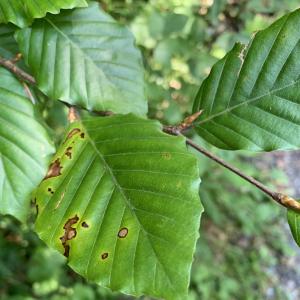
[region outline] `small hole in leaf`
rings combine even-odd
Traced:
[[[128,234],[128,229],[127,228],[124,228],[120,229],[120,230],[118,234],[118,237],[121,238],[125,238]]]

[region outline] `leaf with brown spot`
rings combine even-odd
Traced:
[[[16,77],[6,70],[1,67],[0,70],[0,170],[0,215],[12,215],[24,223],[30,210],[31,195],[45,175],[51,158],[55,150],[54,146],[46,129],[39,121],[41,117],[36,107],[30,101],[22,85]],[[7,31],[5,38],[1,34],[1,45],[4,47],[6,42],[10,42],[9,35]],[[0,49],[1,55],[5,55],[5,51]],[[1,29],[5,30],[5,26]]]
[[[73,147],[68,147],[66,150],[65,155],[70,159],[72,159],[72,151]]]
[[[62,244],[65,250],[64,252],[64,256],[69,257],[70,245],[68,245],[68,241],[71,240],[76,237],[77,232],[75,228],[71,227],[74,225],[78,222],[79,218],[76,214],[74,217],[69,219],[65,224],[63,228],[64,230],[64,235],[61,237],[60,238]]]
[[[54,177],[60,176],[61,174],[61,170],[63,167],[62,168],[60,160],[59,158],[57,159],[52,163],[51,163],[48,171],[46,176],[45,176],[44,180]]]
[[[36,222],[36,230],[41,238],[49,245],[61,251],[61,244],[56,244],[59,237],[64,245],[66,254],[71,250],[68,262],[71,267],[89,280],[110,288],[137,296],[144,294],[166,299],[177,300],[186,298],[190,269],[198,235],[200,217],[202,210],[198,194],[199,182],[198,163],[194,155],[188,152],[184,138],[167,135],[162,132],[162,127],[158,122],[137,117],[133,115],[116,115],[103,118],[89,118],[73,123],[70,128],[78,128],[86,134],[83,140],[79,134],[74,136],[68,143],[61,146],[55,157],[60,157],[64,168],[62,174],[50,181],[56,193],[52,196],[44,192],[48,182],[42,182],[37,192],[40,212]],[[66,216],[80,216],[79,224],[66,223]],[[75,145],[72,152],[72,161],[64,154],[73,141]],[[59,202],[60,196],[64,191],[64,201]],[[66,227],[63,237],[61,230]]]
[[[70,139],[77,134],[79,134],[81,131],[81,129],[77,128],[73,128],[68,134],[64,143],[65,143]]]

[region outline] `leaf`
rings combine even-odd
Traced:
[[[147,104],[144,92],[144,78],[141,54],[134,45],[134,40],[132,35],[124,26],[119,24],[101,10],[98,3],[91,3],[89,8],[79,9],[72,11],[66,11],[57,16],[51,16],[35,22],[32,28],[23,29],[17,35],[17,40],[27,63],[32,69],[40,89],[50,98],[57,99],[95,111],[111,111],[124,114],[131,112],[143,115],[147,114]]]
[[[37,113],[27,96],[22,85],[11,73],[0,67],[0,213],[13,215],[20,220],[24,221],[29,209],[29,203],[31,194],[45,174],[48,162],[48,156],[54,152],[54,148],[44,127],[38,121]]]
[[[18,45],[16,42],[14,38],[14,32],[16,31],[16,27],[13,25],[2,25],[4,24],[0,25],[0,56],[1,56],[7,59],[12,59],[18,52]]]
[[[0,0],[0,23],[6,23],[10,22],[20,27],[24,27],[30,25],[35,18],[41,18],[45,16],[48,12],[54,14],[58,14],[60,11],[60,9],[71,9],[75,7],[83,7],[87,5],[87,2],[84,0],[54,0],[48,1],[26,0]]]
[[[161,126],[158,122],[142,119],[131,114],[100,118],[90,118],[72,125],[66,138],[52,162],[45,180],[41,184],[37,192],[37,203],[39,212],[36,223],[36,230],[42,240],[68,257],[70,266],[77,272],[91,281],[124,293],[138,296],[146,294],[167,299],[184,299],[188,290],[189,276],[196,241],[198,237],[199,223],[202,208],[198,195],[199,177],[196,157],[187,151],[184,138],[169,136],[161,131]]]
[[[291,231],[294,239],[298,246],[300,247],[300,214],[292,210],[288,209],[287,212],[287,217],[290,228]]]
[[[299,92],[300,82],[300,33],[298,29],[300,25],[300,9],[285,16],[266,29],[257,33],[247,47],[237,43],[230,52],[212,68],[210,75],[203,83],[196,98],[193,111],[205,110],[196,126],[198,134],[212,144],[220,148],[234,150],[242,149],[260,151],[268,151],[282,149],[298,149],[300,145],[300,96]]]

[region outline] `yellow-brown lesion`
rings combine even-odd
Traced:
[[[44,179],[45,180],[51,178],[56,177],[61,175],[61,171],[63,167],[61,164],[60,158],[58,158],[52,163],[51,163],[48,171]]]
[[[71,227],[76,224],[79,220],[79,218],[76,214],[75,216],[69,219],[68,220],[65,224],[63,228],[64,230],[64,234],[61,238],[60,236],[60,240],[64,248],[64,256],[69,257],[70,247],[70,245],[68,245],[68,241],[69,241],[75,238],[77,234],[76,228]]]

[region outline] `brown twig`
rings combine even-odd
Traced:
[[[192,141],[192,140],[186,137],[185,136],[187,144],[196,150],[229,170],[253,185],[269,196],[278,203],[286,208],[291,209],[295,211],[300,212],[300,203],[294,199],[288,196],[281,193],[275,192],[270,189],[257,180],[250,176],[243,173],[242,171],[226,162],[212,153],[208,151]],[[11,60],[7,60],[1,57],[0,58],[0,64],[21,79],[35,86],[36,82],[35,78],[30,75],[15,65]],[[163,130],[167,133],[173,135],[182,135],[182,131],[193,126],[193,122],[201,115],[202,111],[199,112],[185,119],[183,123],[177,126],[164,126]],[[71,106],[65,103],[69,108],[68,119],[71,123],[79,119],[76,106]],[[112,114],[111,112],[95,112],[96,114],[104,116],[108,116]]]
[[[0,65],[7,69],[14,74],[19,78],[22,80],[34,85],[36,84],[36,82],[35,78],[18,67],[10,60],[5,59],[2,57],[0,57]]]
[[[278,203],[286,208],[291,209],[295,211],[300,212],[300,203],[294,199],[288,196],[281,193],[275,192],[273,191],[257,180],[250,176],[245,174],[239,169],[231,165],[222,159],[218,157],[212,153],[208,151],[190,139],[186,137],[186,143],[193,148],[207,157],[216,162],[237,175],[256,187],[269,196]],[[165,132],[174,135],[182,135],[177,126],[171,127],[173,126],[165,126],[164,129]]]

